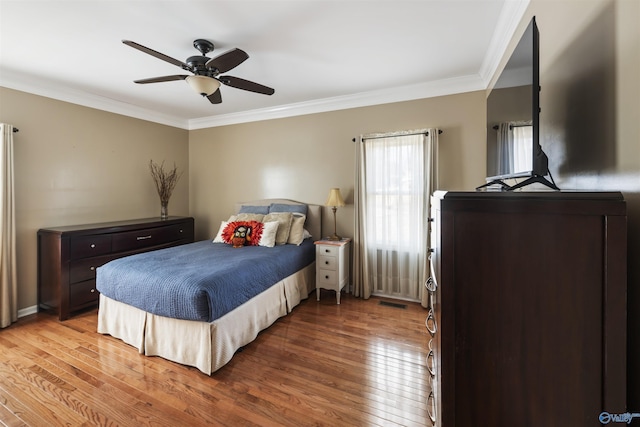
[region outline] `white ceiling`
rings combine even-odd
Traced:
[[[459,93],[486,88],[528,4],[528,0],[321,0],[235,0],[201,1],[102,0],[64,1],[0,0],[0,86],[6,87],[187,129],[191,129]],[[267,96],[222,85],[222,104],[213,105],[198,95],[183,81],[138,85],[132,80],[184,73],[181,69],[123,44],[120,40],[129,39],[181,61],[198,53],[191,45],[196,38],[210,39],[217,48],[207,56],[213,57],[235,47],[247,52],[251,58],[226,74],[257,82],[275,89],[275,95]]]

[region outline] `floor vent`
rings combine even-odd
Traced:
[[[379,304],[380,305],[392,307],[402,309],[406,309],[408,305],[404,304],[391,302],[385,301],[380,301]]]

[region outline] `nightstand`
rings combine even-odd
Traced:
[[[344,238],[338,241],[322,240],[314,242],[316,245],[316,292],[317,300],[320,301],[320,289],[327,289],[336,291],[337,304],[340,304],[340,293],[342,289],[349,281],[349,251],[351,238]]]

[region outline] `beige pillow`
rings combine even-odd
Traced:
[[[285,213],[270,213],[264,216],[263,222],[277,221],[279,225],[276,235],[276,244],[279,245],[286,244],[288,240],[289,235],[292,221],[293,217],[292,213],[287,212]]]
[[[293,217],[289,235],[287,242],[289,244],[299,245],[303,242],[304,238],[304,224],[307,216],[297,213],[293,213]]]
[[[240,214],[233,215],[229,218],[228,222],[239,221],[254,221],[263,222],[263,219],[265,215],[261,214],[247,213],[238,213]]]

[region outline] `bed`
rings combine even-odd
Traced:
[[[142,354],[161,357],[184,365],[193,366],[209,376],[229,362],[237,350],[253,341],[261,331],[288,314],[315,289],[315,249],[312,241],[321,237],[321,206],[307,204],[285,199],[263,199],[236,204],[236,212],[238,216],[222,222],[215,238],[114,260],[98,268],[96,282],[100,294],[97,331],[117,338],[136,348]],[[283,224],[273,225],[272,221],[262,223],[266,235],[268,222],[272,230],[277,227],[279,245],[263,245],[264,238],[257,244],[235,248],[221,241],[228,222],[253,219],[267,208],[279,219],[286,216],[272,211],[291,212],[295,222],[303,225],[304,236],[285,245],[282,235]],[[246,274],[244,266],[254,266],[258,268],[257,276],[252,278]],[[225,259],[216,263],[215,259]],[[304,219],[300,218],[304,210]]]

